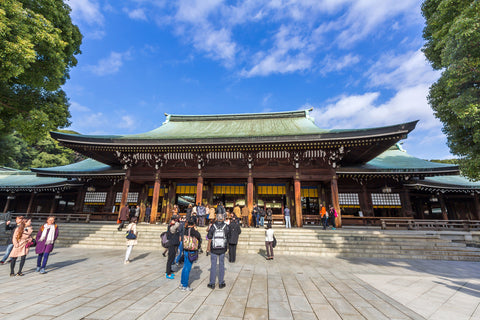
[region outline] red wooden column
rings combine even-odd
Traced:
[[[252,171],[253,170],[249,169],[249,173],[247,181],[247,205],[249,212],[249,222],[250,224],[251,217],[251,213],[253,209],[253,196],[254,192],[253,180]]]
[[[441,208],[442,215],[442,219],[444,220],[448,220],[448,215],[445,203],[445,201],[444,197],[442,193],[439,193],[438,196]]]
[[[32,209],[32,207],[34,199],[36,193],[37,192],[33,191],[32,190],[29,202],[27,209],[27,214],[31,213]]]
[[[404,188],[403,193],[402,208],[402,212],[404,217],[408,217],[413,216],[412,204],[411,203],[410,198],[410,194],[408,189],[406,188]]]
[[[155,224],[157,219],[158,211],[158,205],[161,182],[160,175],[160,170],[157,170],[155,174],[155,179],[153,192],[152,199],[152,205],[151,209],[150,222],[151,224]]]
[[[299,178],[298,172],[297,171],[294,181],[294,197],[295,205],[296,223],[297,227],[302,227],[303,225],[302,205],[301,202],[301,184]]]
[[[202,204],[203,192],[203,179],[201,170],[200,169],[198,174],[197,181],[196,196],[196,200],[195,204],[199,204],[198,203]]]
[[[122,195],[119,212],[118,216],[118,220],[120,217],[120,213],[121,209],[125,206],[127,202],[130,184],[129,175],[130,177],[130,168],[128,168],[125,175],[123,186]]]
[[[339,201],[338,188],[337,177],[336,175],[332,177],[331,184],[332,204],[338,215],[338,216],[335,220],[337,228],[341,228],[342,224],[340,207],[339,206]]]

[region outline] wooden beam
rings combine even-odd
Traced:
[[[249,173],[247,181],[247,205],[249,212],[249,220],[250,222],[251,214],[251,213],[253,209],[253,195],[254,191],[253,180],[252,171],[253,170],[249,169]]]
[[[474,205],[476,213],[476,216],[479,221],[480,219],[480,203],[479,194],[475,192],[474,195]]]
[[[448,220],[448,215],[445,203],[444,195],[441,193],[439,193],[438,196],[441,208],[442,215],[442,219],[444,220]]]

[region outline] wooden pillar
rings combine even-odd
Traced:
[[[202,204],[203,194],[203,179],[201,170],[200,169],[198,175],[197,180],[196,199],[195,205],[199,203]]]
[[[339,201],[338,188],[337,176],[336,175],[332,177],[331,183],[332,203],[333,206],[338,215],[335,221],[337,229],[342,227],[341,213],[339,205]]]
[[[248,219],[248,225],[252,225],[252,221],[253,217],[252,215],[254,199],[254,191],[253,174],[251,169],[249,169],[249,174],[247,180],[247,198],[246,205],[248,209],[249,214]]]
[[[53,200],[51,206],[50,210],[50,214],[56,213],[55,212],[57,205],[57,194],[54,194]]]
[[[75,212],[78,213],[83,213],[85,194],[86,194],[86,190],[84,186],[82,186],[79,190],[77,196],[77,198],[75,204]]]
[[[441,193],[439,193],[438,196],[441,208],[442,215],[442,219],[444,220],[448,220],[448,215],[445,203],[444,195]]]
[[[150,224],[155,224],[157,220],[158,210],[158,205],[159,197],[161,182],[160,174],[160,170],[157,170],[155,174],[155,179],[153,192],[152,199],[151,211],[150,220]]]
[[[480,203],[479,194],[475,192],[474,195],[474,207],[476,212],[476,216],[475,214],[477,220],[480,220]]]
[[[114,204],[115,199],[114,198],[114,185],[111,185],[108,190],[105,201],[105,204],[103,210],[105,212],[112,212],[112,211]]]
[[[361,201],[360,202],[362,212],[365,217],[369,216],[373,216],[373,207],[371,202],[371,198],[369,195],[367,187],[367,183],[365,180],[362,185]]]
[[[3,213],[6,213],[7,212],[11,201],[10,197],[12,196],[10,195],[7,196],[7,201],[4,208]]]
[[[168,223],[170,220],[172,215],[174,202],[175,202],[176,188],[176,183],[174,182],[172,182],[169,187],[168,194],[167,209],[165,222]]]
[[[403,217],[408,217],[413,216],[412,204],[411,203],[409,190],[406,188],[403,189],[402,198],[402,213]]]
[[[130,184],[130,179],[129,181],[130,173],[130,168],[128,168],[125,175],[122,192],[122,196],[118,215],[118,220],[120,217],[120,212],[123,207],[127,204],[129,190]]]
[[[294,197],[295,205],[296,223],[297,227],[302,227],[303,225],[302,205],[301,202],[301,181],[300,183],[298,172],[297,172],[294,179]]]
[[[34,199],[36,192],[34,191],[32,191],[31,194],[28,205],[26,213],[29,214],[31,213]]]

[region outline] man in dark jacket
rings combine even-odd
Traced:
[[[223,214],[216,214],[216,221],[210,228],[207,236],[208,242],[207,252],[211,252],[211,259],[210,280],[207,286],[212,289],[216,288],[215,287],[215,283],[217,275],[217,259],[219,263],[219,270],[218,274],[219,286],[220,289],[224,288],[226,285],[224,281],[224,261],[225,255],[227,248],[228,240],[230,236],[230,231],[229,226],[224,221],[225,218]]]
[[[123,229],[125,222],[125,221],[129,221],[129,208],[127,204],[125,204],[125,206],[120,210],[119,219],[121,222],[120,226],[118,227],[118,231],[120,231]]]
[[[234,263],[236,259],[236,250],[239,236],[241,233],[241,229],[240,225],[239,220],[237,217],[233,217],[233,218],[230,223],[229,228],[230,228],[229,247],[228,252],[229,250],[229,262]]]
[[[8,244],[6,251],[3,257],[0,261],[0,264],[4,264],[9,256],[13,248],[12,237],[12,231],[10,230],[15,230],[18,224],[23,220],[23,216],[17,216],[16,219],[15,223],[9,220],[5,222],[5,231],[7,234],[8,240],[7,244]]]

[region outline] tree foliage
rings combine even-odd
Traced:
[[[0,5],[0,136],[5,136],[15,131],[29,143],[34,143],[44,136],[48,131],[68,126],[70,114],[68,110],[69,105],[67,97],[61,87],[69,77],[70,68],[78,64],[75,55],[80,54],[80,47],[82,36],[77,26],[73,25],[70,16],[70,7],[61,0],[1,0]]]
[[[61,146],[48,134],[38,138],[38,140],[35,144],[31,145],[21,138],[17,132],[0,138],[0,149],[8,149],[12,151],[7,153],[4,152],[0,153],[0,163],[7,167],[24,170],[31,168],[39,168],[61,166],[74,163],[86,158],[70,149]],[[76,132],[64,130],[59,130],[60,132],[77,134]]]
[[[448,144],[452,153],[459,156],[459,162],[463,173],[473,179],[480,179],[480,0],[425,0],[422,6],[422,10],[426,23],[423,34],[426,41],[423,51],[435,69],[443,71],[439,80],[431,86],[428,100],[437,117],[443,124],[443,130],[448,139]]]

